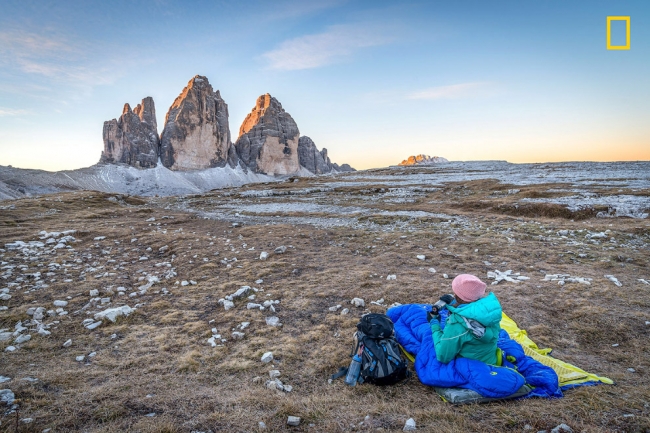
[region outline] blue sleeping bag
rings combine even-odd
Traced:
[[[426,317],[430,305],[416,304],[409,304],[391,308],[386,313],[393,322],[397,340],[405,350],[415,356],[415,370],[421,382],[425,385],[448,388],[453,387],[470,389],[487,398],[505,398],[515,393],[525,384],[535,387],[526,397],[560,398],[562,394],[558,382],[558,377],[554,370],[525,355],[521,345],[510,338],[506,331],[501,329],[497,345],[504,352],[503,365],[499,367],[486,364],[480,361],[464,358],[457,358],[446,364],[440,363],[436,358],[431,329]],[[443,329],[448,313],[446,309],[441,314],[441,325]],[[506,356],[516,358],[514,363],[507,361]]]

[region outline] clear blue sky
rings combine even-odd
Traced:
[[[333,161],[363,168],[386,166],[418,153],[443,156],[451,160],[505,159],[514,162],[577,160],[650,160],[650,2],[646,0],[442,1],[399,2],[326,0],[306,1],[66,1],[3,0],[0,10],[0,164],[52,170],[78,168],[96,163],[102,150],[102,122],[119,116],[125,101],[134,106],[144,97],[153,96],[161,133],[166,110],[194,74],[206,75],[229,105],[231,132],[235,141],[240,125],[260,94],[271,93],[296,120],[302,135],[309,135],[319,148],[327,147]],[[631,16],[631,49],[627,52],[606,50],[606,16]],[[624,29],[620,22],[613,24],[613,43],[624,44]]]

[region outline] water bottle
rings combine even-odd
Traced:
[[[351,362],[344,382],[350,386],[354,386],[357,384],[357,380],[359,376],[361,368],[361,360],[362,362],[361,354],[363,350],[363,344],[359,349],[358,353],[354,355]]]

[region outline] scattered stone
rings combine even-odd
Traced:
[[[417,257],[416,255],[417,259],[421,260],[425,260],[426,258],[426,256],[424,255],[417,255]]]
[[[82,355],[78,356],[74,359],[76,359],[76,361],[81,362],[85,359],[85,355]]]
[[[502,281],[512,282],[517,283],[521,281],[529,280],[530,278],[525,276],[521,276],[520,273],[515,273],[511,270],[507,270],[503,272],[496,270],[492,271],[494,272],[488,271],[487,274],[487,278],[496,280],[491,284],[493,285],[497,284]]]
[[[244,338],[245,334],[241,332],[234,331],[231,335],[232,335],[233,339],[237,340],[241,340]]]
[[[283,245],[278,247],[274,250],[274,253],[278,254],[282,254],[286,252],[287,248],[287,247]]]
[[[444,279],[448,279],[449,278],[448,274],[444,273],[443,276]]]
[[[106,236],[97,236],[99,237],[95,237],[94,240],[95,241],[100,241],[106,239]]]
[[[409,418],[406,422],[404,426],[403,431],[415,431],[416,429],[416,423],[414,419],[413,418]]]
[[[634,373],[637,371],[633,368],[628,368],[627,371],[633,373]]]
[[[4,376],[0,375],[0,383],[3,383],[11,380],[11,378]]]
[[[262,421],[261,420],[258,424],[259,429],[262,430],[266,429],[266,424]]]
[[[8,346],[5,349],[6,352],[14,352],[16,349],[16,347],[12,345]]]
[[[223,306],[226,311],[232,308],[234,308],[235,304],[231,301],[227,300],[224,300],[222,304]]]
[[[396,275],[394,274],[390,274],[392,275],[387,275],[386,278],[387,282],[389,280],[396,280]]]
[[[250,286],[242,286],[242,287],[232,294],[225,297],[226,300],[230,300],[231,301],[248,296],[251,292],[252,291],[257,291],[257,289],[253,290]]]
[[[269,375],[271,379],[276,379],[274,378],[280,377],[281,374],[279,370],[270,370],[269,373]]]
[[[266,260],[268,257],[268,253],[264,251],[262,252],[261,252],[260,256],[260,260]]]
[[[22,334],[18,336],[14,341],[15,344],[21,344],[31,340],[31,335],[27,334],[22,335]]]
[[[385,302],[383,298],[380,299],[376,301],[371,301],[371,304],[377,305],[379,306],[383,306],[384,301]]]
[[[92,297],[96,297],[99,296],[99,290],[95,289],[93,289],[89,291],[89,295]]]
[[[255,309],[262,309],[264,308],[263,305],[256,303],[247,303],[247,308],[248,310]]]
[[[541,281],[557,281],[559,285],[563,285],[566,283],[579,283],[587,285],[590,285],[592,280],[591,278],[587,278],[572,276],[568,274],[546,274],[544,279]]]
[[[435,268],[428,268],[428,272],[432,273],[436,273],[436,272]]]
[[[100,320],[107,319],[112,322],[115,323],[118,317],[125,316],[125,317],[129,315],[135,311],[135,310],[127,305],[124,306],[107,309],[98,313],[94,315],[95,320]]]
[[[15,399],[15,396],[13,392],[9,389],[1,389],[0,392],[0,403],[4,403],[5,405],[10,406],[14,403]]]
[[[551,433],[573,433],[573,429],[568,426],[567,424],[563,423],[562,423],[551,430]]]
[[[263,363],[267,363],[271,362],[274,358],[273,357],[273,353],[271,352],[267,352],[262,355],[261,360]]]
[[[617,278],[612,275],[604,275],[605,279],[606,278],[615,284],[616,286],[621,287],[622,285],[622,284]]]
[[[350,303],[356,307],[365,307],[365,302],[363,299],[359,298],[353,298]]]
[[[64,307],[68,305],[68,301],[60,300],[55,300],[53,303],[54,306],[57,307]]]
[[[25,424],[28,424],[33,422],[33,418],[23,418],[25,419],[21,419],[21,422]]]
[[[327,309],[331,312],[334,312],[339,311],[337,310],[341,308],[341,306],[339,303],[338,305],[330,307]]]
[[[299,417],[292,416],[288,416],[287,423],[287,425],[293,426],[297,426],[300,424],[301,418]]]
[[[96,328],[98,328],[105,322],[103,322],[100,320],[96,321],[98,322],[92,322],[86,325],[85,324],[85,328],[91,331]]]
[[[270,326],[278,327],[282,326],[278,317],[274,316],[270,316],[265,319],[266,320],[266,324]]]
[[[183,280],[182,282],[181,280],[181,286],[183,286],[184,287],[189,285],[190,284],[187,280]]]
[[[340,314],[343,315],[347,315],[349,313],[349,309],[348,308],[344,308],[341,312]]]

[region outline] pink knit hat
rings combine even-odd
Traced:
[[[477,277],[469,274],[461,274],[456,276],[452,282],[452,289],[454,293],[463,300],[471,302],[475,301],[481,298],[485,295],[486,288],[486,284]]]

